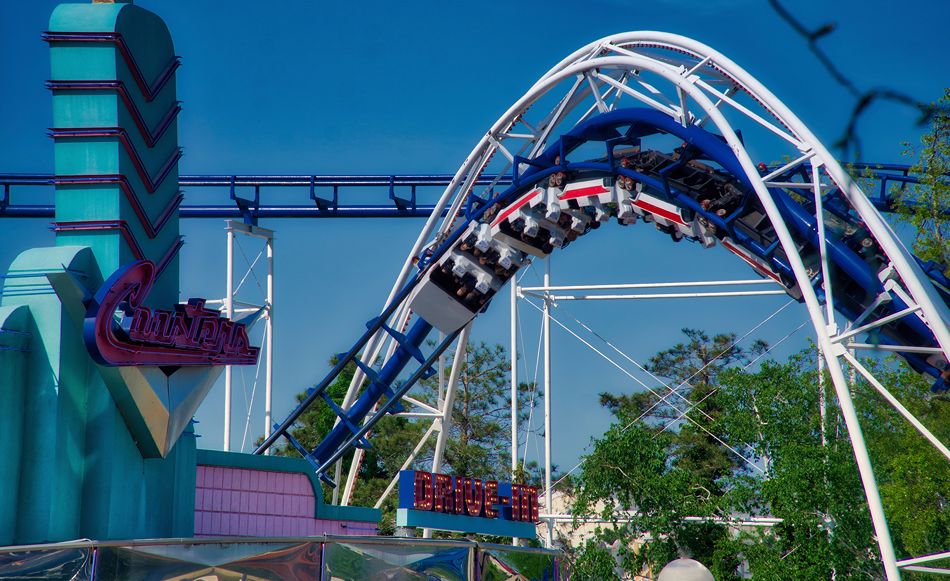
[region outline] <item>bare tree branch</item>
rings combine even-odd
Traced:
[[[826,23],[813,30],[809,30],[804,24],[797,19],[777,0],[769,0],[770,4],[779,17],[783,20],[797,33],[804,38],[810,50],[837,83],[843,87],[852,97],[855,103],[844,131],[840,138],[833,145],[844,159],[856,159],[861,156],[862,144],[857,129],[860,118],[875,101],[890,101],[914,109],[920,113],[917,122],[918,127],[927,124],[938,112],[947,110],[947,106],[920,101],[905,93],[888,87],[874,87],[862,90],[837,66],[833,60],[818,44],[818,40],[833,32],[836,27],[835,23]]]

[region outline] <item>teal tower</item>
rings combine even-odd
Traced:
[[[178,103],[174,78],[179,65],[168,30],[158,16],[129,2],[96,2],[59,5],[52,14],[45,40],[50,44],[53,124],[49,132],[55,143],[56,247],[29,249],[16,258],[5,277],[0,310],[0,516],[0,545],[36,543],[80,538],[109,539],[191,536],[193,532],[196,453],[190,418],[216,377],[213,369],[169,370],[110,367],[94,362],[84,344],[82,330],[85,305],[109,276],[122,266],[143,258],[154,262],[157,276],[146,302],[165,307],[178,303],[179,204],[178,163],[181,153],[177,133]]]

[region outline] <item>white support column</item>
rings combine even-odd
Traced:
[[[209,304],[221,302],[222,306],[222,314],[231,319],[241,319],[238,315],[259,314],[251,324],[255,323],[262,318],[264,327],[263,340],[260,356],[263,360],[262,364],[265,387],[265,423],[263,433],[266,438],[272,430],[273,346],[273,308],[275,300],[274,289],[274,234],[273,230],[228,219],[226,223],[227,241],[227,266],[226,281],[227,291],[223,301],[208,301]],[[235,246],[239,241],[238,235],[253,239],[264,244],[253,261],[249,261],[247,269],[235,289]],[[226,366],[225,371],[224,433],[223,448],[226,452],[231,450],[233,375],[232,366]],[[267,266],[266,288],[256,285],[261,290],[252,301],[242,300],[241,288],[249,277],[257,278],[254,268],[265,254]],[[250,410],[246,410],[246,421],[250,422]],[[245,424],[244,433],[248,436],[249,424]]]
[[[334,479],[335,483],[339,484],[342,473],[342,461],[338,461],[335,466]],[[336,505],[340,503],[339,496],[340,498],[340,486],[338,485],[333,488],[332,499],[332,504]],[[357,469],[356,467],[355,456],[354,461],[351,465],[351,473],[354,474],[354,479]],[[343,504],[344,506],[348,504],[348,498],[344,498]],[[354,456],[361,453],[361,449],[356,449]]]
[[[227,289],[225,297],[225,316],[229,318],[233,318],[233,304],[234,282],[233,278],[234,264],[234,232],[231,227],[231,223],[228,221],[227,232],[227,264],[226,283]],[[231,418],[232,372],[232,366],[228,365],[225,369],[225,386],[224,419],[223,450],[230,451]]]
[[[452,366],[445,392],[445,396],[440,419],[435,420],[438,424],[439,433],[437,437],[435,450],[433,455],[432,472],[440,472],[442,465],[446,443],[451,426],[453,408],[458,379],[467,351],[467,344],[472,324],[470,321],[463,329],[458,338],[456,348],[453,359]],[[428,528],[423,528],[423,538],[431,538],[432,530]]]
[[[822,447],[827,447],[827,402],[826,400],[827,396],[826,383],[824,377],[824,357],[819,347],[817,361],[818,381],[819,395],[820,431]]]
[[[439,355],[438,364],[438,390],[436,403],[436,407],[439,408],[442,404],[445,394],[444,392],[445,388],[445,372],[444,368],[445,362],[445,355],[444,352]],[[445,339],[445,334],[440,331],[439,334],[439,343],[441,344]]]
[[[510,368],[511,390],[511,471],[513,477],[518,467],[518,384],[517,361],[518,352],[517,345],[517,328],[518,314],[517,309],[518,295],[517,280],[512,277],[510,304],[511,313],[510,332],[510,350],[511,364]]]
[[[814,194],[816,220],[818,229],[819,247],[819,254],[821,259],[822,279],[822,286],[824,290],[825,306],[825,315],[830,335],[834,335],[837,331],[835,321],[835,315],[832,282],[826,241],[821,181],[821,163],[813,157],[810,161],[812,174],[812,183]]]
[[[274,240],[272,235],[266,239],[267,266],[268,270],[267,278],[266,315],[266,324],[265,328],[266,344],[265,377],[265,415],[264,438],[270,437],[273,423],[272,418],[273,359],[274,307]],[[269,448],[265,453],[270,456],[272,448]]]
[[[510,303],[511,312],[510,333],[510,352],[511,362],[510,366],[511,386],[511,475],[513,480],[518,468],[518,399],[517,348],[517,330],[518,314],[517,310],[518,292],[517,278],[512,276]],[[512,538],[512,546],[518,546],[519,538]]]
[[[852,399],[848,384],[838,358],[845,350],[841,345],[833,345],[819,333],[819,339],[822,343],[840,406],[851,441],[880,549],[886,576],[889,581],[897,581],[901,578],[896,563],[896,557],[877,483],[861,427]],[[837,349],[834,355],[829,355]]]
[[[545,435],[544,439],[545,469],[545,509],[548,514],[553,513],[552,474],[552,463],[551,452],[552,448],[551,387],[551,352],[550,329],[550,294],[546,291],[543,306],[543,349],[544,371],[543,379],[544,383],[544,425]],[[548,518],[547,527],[546,546],[549,548],[553,546],[553,530],[554,522]],[[550,255],[545,261],[545,269],[543,281],[545,287],[550,287],[550,264],[551,260]]]
[[[459,336],[445,393],[445,397],[440,419],[438,419],[440,432],[437,440],[432,463],[432,472],[439,472],[444,458],[444,452],[448,435],[451,425],[452,413],[459,374],[466,354],[471,327],[471,322],[462,331]]]

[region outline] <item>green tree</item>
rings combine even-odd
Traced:
[[[481,343],[468,346],[460,372],[452,414],[452,422],[442,472],[505,480],[510,479],[510,386],[508,376],[510,366],[505,347]],[[388,415],[379,421],[368,435],[371,447],[365,451],[351,501],[353,505],[374,506],[428,427],[429,423],[394,415]],[[335,425],[336,415],[329,406],[317,402],[305,411],[290,430],[291,435],[306,449],[313,450]],[[349,364],[328,388],[327,393],[337,405],[341,404],[355,372],[355,365]],[[422,382],[413,392],[415,396],[433,405],[437,404],[440,396],[438,380],[436,375]],[[385,535],[394,532],[397,495],[391,493],[382,505],[383,517],[379,530]],[[531,405],[539,400],[540,396],[533,394],[532,384],[521,384],[518,397],[521,421],[526,421]],[[434,438],[430,438],[409,468],[430,469],[434,448]],[[537,464],[530,464],[516,475],[519,481],[537,481]],[[297,451],[285,440],[276,447],[275,453],[285,455],[298,455]],[[342,458],[343,466],[348,467],[354,455],[351,451]],[[325,487],[324,498],[329,502],[332,497],[332,489]],[[307,398],[307,391],[297,394],[298,403]],[[446,367],[444,377],[448,378],[452,368]],[[337,360],[331,359],[328,364],[334,365]]]
[[[584,460],[572,510],[576,517],[598,517],[607,523],[596,535],[597,542],[587,544],[577,556],[574,574],[581,579],[599,579],[603,571],[603,548],[613,546],[619,568],[630,575],[645,572],[653,578],[664,565],[681,553],[688,553],[707,563],[712,562],[719,542],[726,537],[727,527],[709,522],[687,522],[684,517],[714,516],[718,511],[718,498],[709,494],[698,476],[668,461],[669,437],[656,437],[656,429],[636,421],[630,421],[621,413],[618,420],[595,444],[592,452]],[[733,562],[731,567],[718,567],[713,571],[717,579],[724,581],[735,578],[730,572],[739,564]],[[734,556],[725,559],[720,556],[716,559],[720,564],[734,560]]]
[[[629,575],[655,571],[677,554],[688,554],[709,565],[718,581],[737,578],[739,564],[745,562],[756,580],[884,579],[876,542],[851,444],[839,412],[830,379],[819,381],[814,350],[807,350],[783,364],[767,361],[752,372],[737,365],[719,369],[712,378],[718,413],[713,421],[704,418],[704,425],[741,455],[717,480],[717,490],[708,490],[704,467],[677,459],[678,434],[657,433],[656,423],[644,422],[637,407],[616,406],[617,421],[594,445],[578,479],[574,513],[580,517],[600,516],[607,524],[575,556],[578,578],[600,579],[606,550],[617,568]],[[950,515],[947,510],[950,464],[868,384],[859,378],[852,387],[899,559],[942,551],[950,544]],[[927,381],[900,361],[870,362],[878,379],[944,442],[950,439],[950,411],[942,399],[929,397]],[[769,530],[728,526],[727,520],[755,516],[776,516],[783,521]],[[632,511],[630,520],[616,518],[617,511]],[[685,516],[707,517],[705,521],[685,520]]]
[[[882,497],[897,551],[905,557],[917,556],[946,551],[950,542],[950,462],[891,408],[877,392],[862,382],[858,387],[868,394],[869,403],[858,407],[866,416],[873,410],[881,411],[868,422],[862,419],[871,457],[874,462]],[[932,396],[927,379],[904,365],[879,364],[874,372],[897,398],[944,443],[950,442],[950,407],[945,399]]]
[[[919,177],[920,183],[905,189],[895,189],[895,208],[900,218],[915,228],[914,251],[920,259],[936,261],[941,264],[946,272],[950,261],[950,185],[950,88],[947,88],[939,101],[932,106],[935,112],[932,117],[929,130],[922,138],[920,148],[906,144],[905,155],[916,157],[917,161],[910,171]]]
[[[573,510],[578,517],[594,514],[612,525],[600,531],[600,540],[615,545],[621,569],[630,574],[646,571],[653,575],[679,554],[688,554],[713,565],[717,580],[734,579],[739,560],[727,527],[714,517],[731,514],[725,496],[730,476],[744,472],[745,463],[717,441],[713,428],[724,412],[719,377],[727,368],[747,364],[765,345],[756,341],[747,349],[735,345],[735,334],[710,335],[697,329],[683,329],[686,340],[654,355],[645,368],[670,386],[652,392],[618,395],[602,393],[599,399],[618,419],[601,439],[595,441],[593,452],[584,459]],[[599,562],[579,554],[580,578],[596,578],[584,563]],[[613,516],[620,510],[627,517],[620,522]],[[707,517],[702,521],[683,520],[687,517]],[[685,410],[695,422],[683,419]]]
[[[767,346],[761,342],[755,342],[747,349],[736,344],[737,335],[728,333],[711,336],[703,330],[683,328],[686,340],[659,352],[651,358],[645,367],[649,372],[665,381],[669,389],[660,386],[653,392],[618,395],[603,393],[599,396],[601,403],[616,414],[622,411],[630,419],[641,418],[650,423],[682,424],[676,431],[663,430],[669,437],[669,451],[676,464],[699,477],[701,485],[711,491],[719,491],[718,480],[732,471],[738,460],[710,434],[682,415],[682,411],[692,408],[690,416],[708,422],[716,421],[722,412],[717,378],[722,371],[738,364],[745,364]]]
[[[743,452],[762,466],[766,474],[749,474],[732,479],[727,505],[739,514],[766,515],[783,519],[782,523],[770,530],[745,531],[740,535],[743,553],[757,579],[787,579],[874,578],[881,572],[880,563],[872,557],[876,552],[869,515],[851,446],[832,399],[826,398],[827,417],[835,419],[832,425],[822,426],[820,389],[830,390],[830,381],[820,384],[817,373],[811,366],[815,352],[808,351],[784,364],[765,362],[757,372],[731,370],[722,374],[724,413],[716,428],[731,442],[744,442]]]
[[[510,360],[504,347],[500,345],[491,346],[481,342],[467,346],[458,375],[448,441],[443,462],[443,471],[461,475],[507,480],[512,477],[510,466],[511,401],[510,376]],[[532,406],[540,401],[541,395],[534,390],[533,384],[521,383],[518,392],[519,425],[526,422]],[[436,375],[422,382],[423,398],[434,406],[441,398],[438,376]],[[536,473],[536,465],[530,465],[527,471],[514,475],[520,479],[532,479]],[[447,379],[452,372],[450,363],[442,372]]]

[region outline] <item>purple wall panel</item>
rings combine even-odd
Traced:
[[[195,537],[242,536],[287,537],[293,536],[342,535],[376,535],[375,526],[371,523],[326,520],[313,518],[316,500],[310,480],[305,474],[241,469],[198,465],[197,469],[195,507]]]

